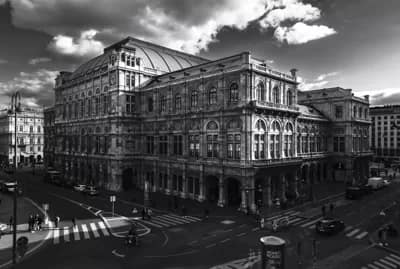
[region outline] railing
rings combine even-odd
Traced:
[[[292,105],[280,104],[267,101],[261,101],[257,100],[256,103],[257,106],[261,106],[266,107],[276,108],[284,110],[288,110],[299,111],[299,109],[296,105]]]
[[[281,72],[266,68],[268,67],[266,66],[256,64],[252,64],[253,67],[257,70],[262,71],[267,73],[278,77],[281,78],[294,81],[296,79],[290,75],[284,74],[286,73],[281,73]]]

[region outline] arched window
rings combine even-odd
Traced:
[[[368,110],[369,109],[365,108],[364,113],[364,118],[367,119],[368,117]]]
[[[294,102],[293,97],[293,93],[291,89],[290,88],[287,92],[287,105],[293,105],[293,100]]]
[[[175,97],[175,111],[180,111],[182,106],[181,101],[181,96],[180,94],[176,94]]]
[[[257,85],[257,90],[256,88],[257,96],[257,100],[260,101],[265,101],[266,94],[265,93],[265,88],[264,83],[260,81]]]
[[[272,101],[277,104],[281,103],[280,102],[280,91],[279,86],[278,88],[277,86],[273,88]]]
[[[293,127],[291,123],[287,123],[285,128],[284,141],[284,145],[283,143],[285,157],[291,157],[294,155],[293,148]]]
[[[191,99],[190,101],[191,107],[197,107],[198,103],[198,92],[195,90],[193,90],[191,94]]]
[[[272,159],[279,158],[280,158],[280,133],[281,129],[279,123],[276,121],[275,121],[271,124],[270,135],[270,142],[269,140],[270,146],[270,154]]]
[[[353,108],[353,117],[356,118],[357,116],[357,108],[355,105]]]
[[[265,151],[265,144],[266,126],[264,122],[265,121],[259,120],[256,123],[254,133],[254,158],[257,159],[264,159],[266,158]]]
[[[230,93],[229,98],[230,102],[237,102],[239,98],[239,92],[237,83],[232,83],[230,87]]]
[[[209,91],[209,97],[208,95],[209,99],[208,97],[209,101],[209,104],[212,105],[217,103],[217,89],[214,87],[212,87]]]
[[[218,138],[218,126],[215,121],[210,121],[207,125],[206,127],[207,131],[206,137],[207,147],[207,157],[212,158],[218,158],[219,149]]]

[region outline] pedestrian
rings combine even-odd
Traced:
[[[76,217],[72,218],[72,222],[74,229],[76,226],[76,218],[74,218]]]
[[[209,215],[209,210],[210,209],[206,208],[204,210],[204,218],[207,219],[208,219]]]
[[[133,214],[137,214],[138,212],[138,211],[135,207],[132,211]]]
[[[30,214],[28,222],[29,230],[31,232],[33,232],[34,220],[34,219],[32,214]]]
[[[322,216],[325,217],[326,213],[326,208],[325,204],[324,204],[321,209],[322,213]]]
[[[60,218],[59,216],[56,216],[55,221],[55,226],[57,229],[59,224]]]
[[[10,231],[12,229],[13,225],[13,216],[10,216],[9,221],[9,225]]]
[[[34,218],[35,222],[35,230],[37,230],[38,232],[39,228],[39,214],[36,214]]]
[[[329,207],[331,216],[333,216],[334,204],[335,203],[331,203]]]
[[[42,227],[43,220],[41,216],[38,216],[38,230],[41,231]]]
[[[145,219],[146,212],[144,207],[143,207],[141,212],[142,218],[142,220],[146,220]]]
[[[152,210],[150,207],[147,211],[148,220],[151,220],[152,214]]]

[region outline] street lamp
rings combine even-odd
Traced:
[[[18,185],[17,178],[16,174],[18,165],[17,162],[17,112],[21,112],[20,103],[21,97],[19,92],[17,91],[12,95],[11,100],[11,106],[9,111],[10,113],[14,113],[14,180],[15,184],[13,198],[13,252],[12,250],[13,255],[12,259],[14,266],[16,263],[16,236],[17,230],[16,232],[17,226],[17,201]]]

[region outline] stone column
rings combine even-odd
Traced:
[[[219,193],[218,206],[220,207],[224,207],[225,205],[225,200],[226,202],[225,195],[225,187],[223,175],[220,175],[219,178]]]
[[[298,199],[299,197],[299,193],[298,188],[299,190],[299,184],[301,184],[301,179],[299,177],[297,171],[294,175],[293,189],[294,195],[295,193],[295,198]]]
[[[248,196],[250,208],[251,212],[255,213],[257,208],[256,206],[255,199],[255,180],[253,176],[251,176],[248,180],[249,191]]]
[[[170,167],[168,164],[167,171],[167,175],[166,179],[164,176],[164,180],[167,180],[167,189],[166,187],[165,192],[168,196],[169,195],[173,192],[171,191],[172,189],[172,179],[170,171]]]
[[[188,186],[187,178],[186,173],[186,169],[184,169],[182,173],[182,185],[183,183],[181,197],[184,198],[186,198],[188,194],[187,188]]]
[[[203,169],[202,167],[200,171],[199,186],[199,196],[198,200],[201,202],[205,200],[205,190],[204,173]]]
[[[247,202],[246,187],[245,185],[242,185],[241,192],[241,210],[244,211],[247,207]]]
[[[272,191],[271,187],[272,183],[272,179],[270,175],[267,176],[266,193],[266,205],[269,207],[273,206],[272,205]]]
[[[282,202],[287,202],[286,191],[286,177],[283,173],[280,177],[281,183],[281,196]]]

